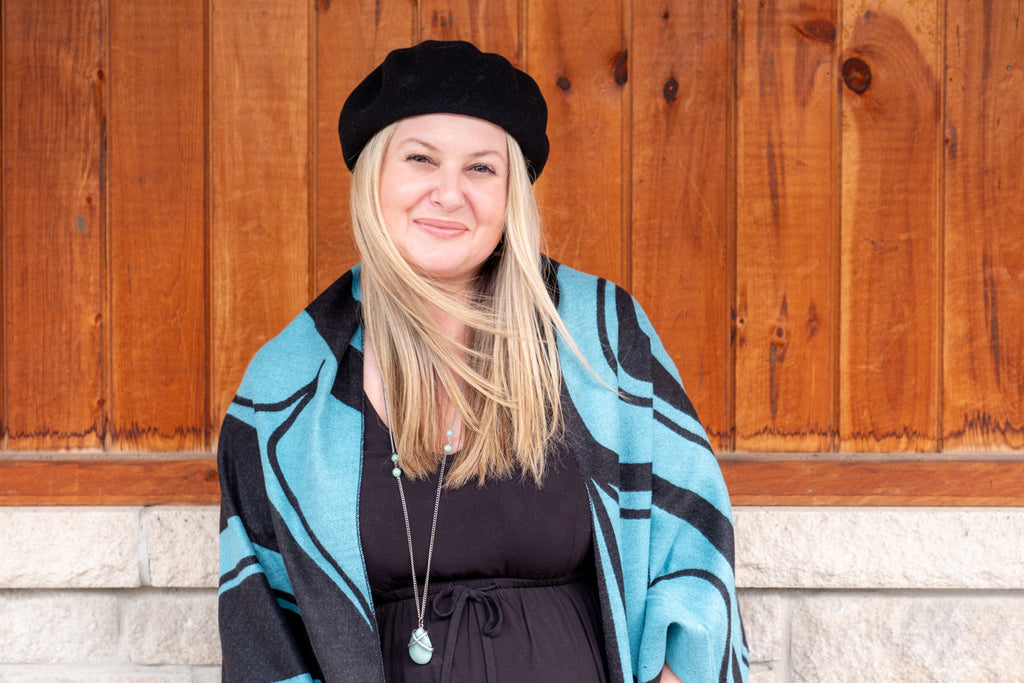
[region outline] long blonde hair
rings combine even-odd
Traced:
[[[561,380],[556,334],[565,338],[576,351],[548,291],[541,271],[540,220],[524,157],[516,141],[506,133],[509,167],[505,228],[500,244],[484,264],[473,299],[463,303],[441,284],[417,272],[403,257],[386,229],[379,198],[381,167],[397,123],[380,130],[363,149],[353,171],[351,205],[355,238],[362,260],[361,275],[365,332],[378,361],[389,408],[392,431],[405,473],[416,478],[434,470],[451,414],[443,414],[439,396],[446,395],[463,422],[460,454],[446,476],[449,487],[510,476],[517,468],[540,484],[543,478],[547,445],[561,436],[563,420],[560,402]],[[445,335],[429,311],[432,306],[469,327],[468,341],[462,344]]]

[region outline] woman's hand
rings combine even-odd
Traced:
[[[674,674],[666,663],[663,668],[660,679],[661,683],[682,683],[681,679],[680,679]]]

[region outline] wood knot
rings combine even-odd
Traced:
[[[788,340],[785,328],[780,324],[775,327],[773,336],[771,340],[771,343],[777,346],[787,346]]]
[[[628,80],[628,51],[622,51],[617,56],[613,70],[615,83],[620,86],[625,85]]]
[[[849,89],[855,93],[862,94],[870,87],[872,77],[870,67],[861,59],[857,57],[853,57],[848,59],[843,63],[841,72],[844,82]]]
[[[563,91],[569,91],[571,87],[571,83],[569,79],[563,75],[558,77],[556,81],[556,85]]]
[[[679,84],[674,78],[670,77],[668,81],[664,84],[663,91],[663,97],[667,103],[672,103],[676,98],[678,96]]]

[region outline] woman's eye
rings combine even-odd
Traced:
[[[409,154],[406,158],[406,160],[416,163],[431,163],[431,159],[426,155],[414,153],[415,154]]]
[[[485,164],[477,164],[471,167],[474,172],[488,174],[492,175],[495,174],[494,168],[492,166]]]

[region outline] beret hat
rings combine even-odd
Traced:
[[[425,41],[411,47],[393,50],[349,95],[340,114],[338,128],[345,164],[352,171],[363,148],[378,131],[395,121],[414,116],[439,113],[459,114],[486,120],[504,129],[517,141],[527,162],[531,183],[541,172],[548,158],[549,144],[546,134],[547,107],[537,83],[527,74],[517,69],[505,58],[497,54],[482,52],[470,43],[462,41]]]

